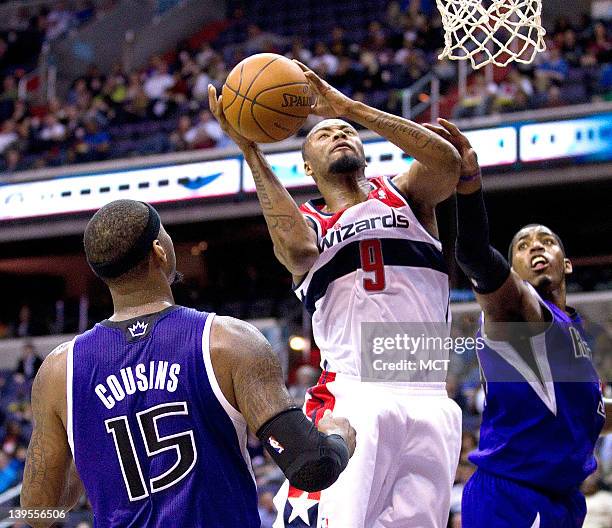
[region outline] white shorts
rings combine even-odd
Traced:
[[[308,493],[291,487],[286,480],[274,500],[278,515],[273,528],[292,527],[347,528],[446,528],[448,519],[451,491],[459,458],[461,443],[461,410],[448,396],[443,383],[417,384],[365,383],[355,378],[333,373],[324,372],[317,386],[310,389],[304,412],[316,423],[327,409],[332,409],[335,416],[348,418],[357,432],[355,452],[348,465],[335,484],[322,492]]]

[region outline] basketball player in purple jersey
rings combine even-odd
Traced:
[[[20,504],[25,508],[73,507],[84,489],[93,507],[96,527],[260,528],[255,483],[246,447],[247,427],[256,434],[290,480],[313,491],[328,487],[338,478],[354,449],[355,434],[347,420],[328,415],[315,427],[293,403],[285,388],[279,362],[262,334],[245,322],[175,305],[170,286],[176,276],[174,247],[156,212],[149,204],[122,199],[104,206],[91,218],[84,235],[85,252],[91,268],[108,285],[114,302],[114,315],[50,353],[35,379],[32,392],[34,427],[27,458]],[[31,522],[35,526],[48,526],[53,522],[39,519]]]
[[[535,224],[527,225],[517,232],[511,242],[507,260],[489,244],[488,222],[482,194],[480,170],[475,153],[466,137],[450,122],[439,119],[440,126],[427,126],[455,145],[462,156],[462,174],[457,190],[457,261],[472,283],[482,311],[480,335],[485,345],[477,352],[486,395],[478,449],[469,458],[479,468],[463,490],[462,527],[468,528],[578,528],[582,526],[586,510],[584,497],[578,489],[585,478],[595,470],[594,446],[608,415],[606,430],[610,429],[610,401],[603,400],[600,382],[592,363],[580,317],[566,302],[566,276],[573,271],[560,238],[546,226]]]

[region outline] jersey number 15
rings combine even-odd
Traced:
[[[182,415],[188,416],[187,402],[173,402],[155,406],[136,414],[139,427],[144,443],[148,457],[153,457],[165,451],[176,450],[177,459],[173,466],[162,474],[149,480],[151,493],[161,491],[170,487],[182,480],[194,467],[197,457],[193,431],[189,430],[168,436],[160,437],[158,430],[157,421],[170,416]],[[145,481],[137,454],[131,430],[126,416],[120,416],[105,421],[107,433],[112,434],[122,473],[130,501],[135,501],[143,499],[149,496],[149,488]]]

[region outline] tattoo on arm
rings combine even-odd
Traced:
[[[284,379],[279,360],[265,339],[261,336],[251,340],[250,349],[246,354],[242,364],[238,367],[234,377],[234,387],[238,406],[252,431],[256,432],[267,420],[284,410],[295,405],[284,384]]]
[[[285,232],[290,232],[294,228],[296,224],[296,219],[289,215],[285,215],[279,214],[277,215],[267,215],[269,222],[269,228],[275,230],[279,230]]]
[[[54,462],[54,457],[48,457],[48,450],[56,448],[51,444],[57,441],[52,435],[48,436],[46,433],[49,427],[52,427],[51,421],[53,417],[49,416],[47,410],[42,408],[40,391],[43,382],[41,377],[37,376],[32,389],[36,394],[32,402],[35,425],[27,452],[26,466],[24,472],[24,483],[21,500],[24,505],[34,504],[38,506],[44,506],[53,507],[57,506],[58,497],[56,480],[57,475],[62,473],[64,469],[61,464]]]
[[[269,196],[264,184],[264,181],[261,173],[257,168],[252,168],[251,172],[252,172],[254,182],[258,191],[258,194],[261,206],[264,211],[272,210],[274,206],[270,197]]]
[[[32,398],[32,411],[35,418],[35,425],[27,452],[27,460],[24,472],[24,479],[28,484],[22,492],[22,498],[28,503],[31,496],[40,496],[47,497],[48,490],[45,490],[44,484],[46,479],[47,467],[44,446],[44,436],[43,432],[46,426],[46,414],[42,410],[38,395],[42,384],[40,375],[35,378],[32,389],[32,393],[38,396]]]
[[[54,406],[54,398],[65,399],[65,392],[56,378],[65,376],[65,372],[59,368],[57,355],[66,349],[66,345],[61,345],[44,362],[35,379],[32,389],[32,411],[34,418],[34,428],[28,449],[21,496],[21,504],[25,507],[59,507],[61,503],[69,467],[72,459],[64,425]],[[35,526],[48,526],[42,522]]]
[[[410,125],[402,118],[387,116],[372,116],[368,121],[372,127],[390,131],[393,136],[400,141],[407,138],[411,139],[416,147],[423,149],[430,145],[434,148],[439,150],[443,148],[432,136]]]

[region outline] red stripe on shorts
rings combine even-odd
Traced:
[[[306,403],[305,413],[316,426],[326,410],[333,410],[335,405],[335,396],[328,390],[327,383],[334,382],[336,375],[334,372],[324,371],[321,376],[317,385],[309,389],[308,393],[310,396]]]

